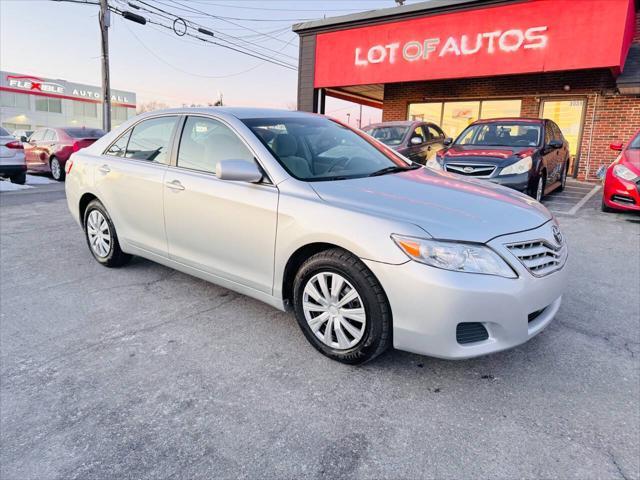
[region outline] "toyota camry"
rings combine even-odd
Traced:
[[[283,310],[292,310],[305,337],[320,353],[344,363],[357,364],[370,360],[390,347],[448,359],[462,359],[507,349],[531,339],[549,324],[558,311],[567,279],[567,245],[555,219],[541,203],[519,192],[487,182],[418,166],[368,135],[327,117],[299,112],[223,107],[158,111],[138,116],[71,156],[66,165],[68,209],[83,229],[90,254],[105,267],[121,267],[135,254],[252,297]]]

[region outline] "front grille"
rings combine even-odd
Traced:
[[[535,240],[531,241],[516,243],[506,245],[513,255],[514,254],[532,275],[539,277],[545,276],[562,268],[566,261],[567,253],[566,244],[558,247],[552,245],[544,240]]]
[[[445,165],[446,171],[455,173],[467,176],[478,177],[487,177],[491,176],[496,169],[496,166],[492,165],[472,164],[468,164],[450,163]]]
[[[532,322],[542,314],[545,310],[545,308],[542,309],[537,311],[535,311],[533,312],[528,315],[528,323],[530,323]]]
[[[489,337],[487,330],[482,323],[474,322],[466,322],[464,323],[458,323],[456,331],[456,339],[459,344],[467,344],[487,340]]]

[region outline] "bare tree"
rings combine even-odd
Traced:
[[[156,110],[165,109],[170,107],[167,104],[159,101],[154,100],[140,104],[137,108],[137,112],[138,114]]]

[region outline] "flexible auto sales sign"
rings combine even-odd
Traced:
[[[635,23],[633,0],[531,0],[511,4],[428,16],[421,18],[333,32],[318,34],[316,46],[315,87],[322,87],[485,76],[594,68],[611,68],[620,71],[633,36]]]

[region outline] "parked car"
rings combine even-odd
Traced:
[[[615,151],[620,151],[619,155],[606,171],[604,183],[602,202],[602,210],[606,212],[619,211],[640,211],[640,130],[638,130],[625,147],[621,142],[611,143],[610,148]]]
[[[435,159],[426,165],[431,168],[441,169],[461,175],[488,180],[526,193],[539,201],[547,194],[556,189],[561,190],[565,187],[570,156],[568,144],[557,125],[553,121],[545,119],[501,118],[476,121],[464,130],[455,140],[447,139],[446,148],[438,153]]]
[[[33,132],[33,130],[16,130],[13,132],[13,136],[17,139],[19,139],[22,143],[27,142],[29,138]]]
[[[63,181],[65,177],[65,164],[71,154],[90,145],[105,134],[103,130],[93,128],[69,127],[67,128],[43,128],[35,130],[24,145],[27,167],[30,171],[43,172],[50,172],[55,180]]]
[[[23,144],[13,136],[5,129],[0,126],[0,177],[9,178],[12,183],[20,184],[24,184],[26,180],[26,165]]]
[[[398,349],[445,358],[466,358],[510,348],[529,340],[549,324],[557,312],[568,280],[565,265],[568,249],[556,221],[545,207],[520,193],[497,185],[434,171],[412,163],[372,137],[326,117],[299,112],[233,108],[201,108],[150,112],[132,119],[86,148],[73,154],[67,165],[66,197],[71,214],[83,228],[90,253],[104,267],[124,266],[133,254],[141,256],[258,299],[283,310],[292,310],[305,336],[316,349],[331,358],[351,365],[370,360],[392,345]]]
[[[362,129],[367,133],[411,160],[424,165],[429,160],[435,157],[436,153],[444,147],[445,134],[438,126],[432,123],[419,121],[400,121],[398,122],[387,122],[370,125]]]

